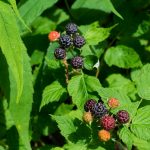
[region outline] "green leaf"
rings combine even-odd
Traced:
[[[16,91],[17,91],[16,84],[15,84],[13,75],[11,72],[11,70],[9,70],[10,76],[10,87],[11,89],[10,94],[10,98],[9,109],[11,113],[12,119],[13,119],[16,126],[17,130],[18,131],[22,146],[27,150],[31,150],[30,143],[29,133],[29,129],[30,115],[32,107],[32,96],[33,92],[32,83],[32,77],[30,65],[29,61],[29,57],[27,55],[25,51],[23,54],[23,71],[24,69],[23,78],[24,82],[23,87],[23,91],[21,96],[20,99],[19,103],[16,103],[16,96],[17,98]]]
[[[74,119],[79,117],[81,120],[82,113],[79,111],[73,111],[70,113],[65,115],[59,116],[52,115],[52,117],[57,123],[62,135],[68,140],[69,139],[69,135],[72,133],[76,132],[77,128],[74,124],[73,119],[74,121]],[[70,114],[74,114],[73,116]],[[76,112],[76,117],[75,115]]]
[[[150,131],[150,113],[149,109],[150,111],[150,106],[147,106],[143,107],[139,109],[138,108],[137,115],[133,118],[131,126],[131,131],[138,137],[144,140],[150,140],[150,133],[149,135]]]
[[[106,63],[110,66],[114,65],[121,68],[131,68],[140,67],[142,65],[139,56],[133,49],[123,45],[117,45],[119,46],[109,48],[106,52],[105,55],[104,60],[105,58]]]
[[[149,31],[150,27],[150,20],[146,21],[145,19],[143,22],[142,20],[142,23],[138,25],[138,29],[137,30],[133,35],[133,37],[137,37],[141,36]]]
[[[7,133],[6,131],[10,129],[14,124],[14,122],[11,116],[10,112],[8,108],[8,104],[6,99],[0,99],[0,126],[1,130],[0,135],[0,139],[4,137]]]
[[[3,87],[5,92],[5,96],[6,96],[9,102],[9,109],[12,119],[13,120],[19,134],[19,141],[21,140],[23,148],[27,150],[31,150],[30,142],[29,137],[29,124],[30,116],[32,105],[32,94],[33,94],[31,69],[30,66],[29,59],[26,52],[26,48],[24,46],[20,37],[19,32],[17,28],[16,19],[13,11],[10,6],[0,1],[0,31],[3,36],[0,40],[0,45],[3,53],[6,59],[8,66],[8,71],[4,71],[7,72],[9,71],[9,83],[7,80],[8,80],[8,75],[7,77],[5,73],[4,75],[4,81],[8,84]]]
[[[93,23],[89,25],[84,26],[80,26],[80,28],[79,28],[83,34],[84,38],[85,36],[86,42],[90,45],[94,45],[98,44],[98,43],[103,41],[107,38],[109,37],[110,33],[110,31],[116,26],[113,26],[109,28],[105,28],[99,27],[98,23],[96,22],[94,23]]]
[[[54,22],[48,18],[46,17],[45,17],[40,16],[36,18],[32,23],[32,25],[31,25],[34,32],[34,34],[47,34],[51,31],[55,30],[56,26],[55,22]]]
[[[66,89],[57,81],[55,81],[52,83],[48,86],[47,85],[43,92],[42,100],[40,108],[41,107],[42,107],[47,104],[54,101],[59,101],[61,97],[65,94],[66,94]]]
[[[113,13],[122,19],[122,16],[117,12],[112,4],[113,3],[109,0],[99,0],[101,1],[97,0],[94,0],[90,2],[89,1],[81,0],[76,0],[74,4],[72,5],[72,9],[85,8],[92,9],[101,10],[107,13],[113,12]]]
[[[77,107],[81,108],[82,110],[83,108],[83,106],[86,101],[90,98],[89,96],[89,92],[94,92],[94,91],[96,92],[98,87],[99,89],[101,86],[98,79],[95,77],[85,75],[81,74],[83,75],[79,75],[72,77],[70,81],[69,82],[68,87],[68,91],[70,95],[71,96],[72,96],[73,103],[77,105]]]
[[[56,147],[51,149],[51,150],[64,150],[64,148]],[[47,148],[45,150],[47,150]],[[44,150],[44,149],[43,149]]]
[[[120,104],[120,106],[126,105],[130,105],[131,103],[131,102],[128,96],[122,91],[118,89],[112,88],[104,88],[102,87],[98,89],[98,93],[106,103],[108,99],[114,97],[112,98],[117,98],[119,100]]]
[[[109,75],[106,79],[106,80],[108,83],[110,88],[114,88],[119,89],[123,91],[130,97],[134,100],[136,100],[136,97],[137,91],[133,82],[130,82],[132,81],[126,78],[120,74],[113,74]]]
[[[49,0],[51,1],[43,0],[27,0],[19,9],[20,14],[23,19],[27,25],[30,25],[36,18],[36,17],[40,16],[43,11],[50,7],[54,5],[58,0]],[[23,26],[22,29],[24,29]]]
[[[54,114],[57,115],[67,114],[68,113],[73,109],[74,105],[73,105],[62,103],[62,105],[61,103],[57,109]]]
[[[2,146],[0,146],[0,150],[4,150],[6,149]]]
[[[98,58],[96,56],[92,55],[86,55],[88,56],[84,57],[84,67],[88,70],[93,70],[94,65],[95,65],[98,60]]]
[[[112,113],[116,114],[118,110],[123,110],[121,109],[129,111],[130,116],[133,116],[137,109],[136,105],[137,107],[137,105],[134,104],[136,103],[131,103],[131,101],[125,92],[119,89],[113,88],[104,88],[102,87],[98,89],[98,93],[104,102],[105,103],[107,104],[109,98],[115,98],[119,100],[120,105],[116,108],[111,110]],[[132,104],[133,108],[134,109],[130,109]]]
[[[31,62],[30,60],[31,65],[37,65],[41,64],[44,56],[44,52],[42,52],[38,50],[34,50],[34,51],[31,56]]]
[[[97,57],[97,58],[101,58],[99,57],[103,54],[104,50],[103,46],[104,47],[103,45],[105,44],[101,43],[97,45],[93,45],[91,46],[90,44],[90,46],[86,44],[82,47],[81,55],[85,57],[89,55],[93,55]]]
[[[81,111],[77,110],[76,111],[72,111],[68,114],[60,116],[58,116],[52,115],[52,117],[57,123],[61,133],[65,138],[68,142],[68,143],[73,142],[71,143],[75,143],[77,144],[79,142],[86,144],[90,141],[91,130],[90,129],[86,124],[82,122],[82,117],[83,113]]]
[[[128,150],[131,150],[132,148],[132,141],[133,143],[132,138],[132,134],[129,129],[125,126],[120,130],[119,135],[120,139],[125,143],[128,148]]]
[[[20,14],[16,4],[16,0],[9,0],[10,4],[11,4],[14,11],[16,15],[21,22],[24,26],[25,28],[31,32],[31,30],[25,23]]]
[[[132,77],[135,82],[137,86],[138,93],[141,98],[148,100],[150,100],[150,85],[149,87],[150,83],[150,64],[147,64],[143,66],[141,70],[134,72],[134,75],[132,72]]]
[[[55,69],[60,68],[60,61],[56,60],[54,56],[54,50],[59,47],[59,44],[56,42],[52,43],[51,42],[48,48],[47,53],[45,57],[46,62],[49,68],[51,69]]]
[[[150,142],[143,140],[134,136],[132,137],[133,143],[133,145],[137,147],[138,149],[139,150],[149,150],[150,146]]]
[[[79,142],[77,143],[70,143],[65,145],[64,148],[68,150],[78,150],[76,149],[81,150],[87,150],[87,145],[83,143]]]
[[[0,44],[2,51],[5,56],[10,69],[14,77],[14,82],[16,82],[17,90],[17,96],[16,101],[18,104],[22,93],[24,81],[23,80],[23,52],[25,49],[25,47],[24,47],[20,37],[19,34],[17,27],[15,15],[14,15],[13,11],[10,6],[0,1],[0,33],[3,35],[1,39],[0,37]]]

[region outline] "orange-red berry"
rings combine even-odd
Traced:
[[[85,112],[83,115],[83,120],[87,123],[89,123],[93,121],[93,117],[91,113],[92,112]]]
[[[111,135],[109,131],[102,129],[104,130],[100,130],[98,133],[98,136],[100,140],[105,142],[109,140],[111,137]]]
[[[52,41],[56,41],[60,36],[60,33],[56,31],[52,31],[48,34],[48,38],[52,43]]]
[[[108,100],[108,104],[110,108],[115,108],[119,106],[120,104],[118,100],[119,99],[114,98],[111,98]]]

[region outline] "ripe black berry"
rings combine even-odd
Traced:
[[[66,28],[67,35],[68,34],[72,34],[76,33],[78,29],[77,30],[77,25],[73,23],[68,23],[65,28]]]
[[[64,59],[66,56],[66,51],[65,50],[61,48],[57,48],[56,50],[55,48],[54,54],[57,60],[58,59]]]
[[[127,123],[129,120],[129,113],[128,112],[124,110],[120,110],[119,112],[118,110],[117,117],[116,115],[118,122],[119,122],[123,124]]]
[[[73,40],[73,43],[75,47],[80,48],[85,44],[85,40],[84,37],[80,36],[81,35],[76,35]]]
[[[92,99],[91,99],[87,101],[84,106],[84,110],[87,112],[90,111],[91,112],[93,108],[93,107],[96,103],[96,101]]]
[[[72,44],[72,40],[70,36],[68,35],[61,35],[59,39],[59,41],[60,45],[64,48],[67,48],[71,46]]]
[[[76,69],[79,69],[83,67],[83,58],[79,56],[74,57],[71,61],[72,67]]]
[[[100,102],[96,103],[93,107],[92,113],[96,118],[100,118],[106,114],[107,114],[107,109],[105,105],[103,103]]]
[[[108,116],[106,115],[102,117],[100,122],[102,127],[106,130],[108,131],[115,128],[115,120],[112,116]]]

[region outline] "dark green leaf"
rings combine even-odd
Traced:
[[[84,8],[91,9],[101,10],[107,13],[113,12],[113,13],[122,19],[122,17],[115,9],[111,1],[109,0],[99,0],[101,1],[97,0],[88,1],[82,0],[76,0],[74,4],[72,5],[72,9]]]
[[[84,67],[88,70],[93,70],[94,65],[95,65],[98,60],[96,56],[92,55],[86,55],[88,56],[84,57]]]

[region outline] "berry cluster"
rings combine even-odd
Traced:
[[[68,23],[65,28],[65,34],[61,34],[61,35],[56,31],[54,31],[50,32],[48,36],[50,41],[54,41],[58,40],[60,47],[55,49],[54,54],[55,58],[58,59],[66,59],[67,55],[67,51],[72,50],[75,48],[80,48],[85,44],[85,40],[83,36],[81,36],[78,32],[78,28],[76,24],[72,23]],[[79,69],[83,68],[83,58],[80,56],[76,56],[72,58],[71,62],[71,66],[75,69]]]
[[[90,99],[85,103],[84,108],[85,112],[83,116],[83,120],[87,123],[91,123],[95,118],[96,122],[98,122],[98,126],[102,128],[102,129],[98,131],[98,135],[100,140],[105,142],[109,140],[111,138],[111,134],[110,131],[112,132],[114,128],[122,124],[128,123],[130,118],[129,115],[129,113],[125,110],[120,110],[116,113],[115,117],[110,111],[110,110],[115,108],[119,106],[119,102],[118,99],[114,98],[110,98],[108,101],[108,105],[110,109],[108,110],[106,106],[101,102],[103,101],[96,102],[95,100],[91,99]]]

